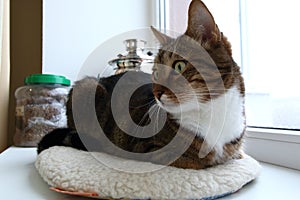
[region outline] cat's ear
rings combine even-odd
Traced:
[[[169,43],[173,41],[173,38],[170,37],[162,33],[156,29],[152,26],[151,25],[151,29],[153,33],[156,38],[160,43],[162,45],[168,44]]]
[[[218,40],[222,37],[212,15],[208,9],[205,5],[201,0],[193,0],[190,5],[188,15],[188,26],[187,30],[185,34],[189,36],[198,41],[206,41],[212,39],[210,38],[214,38]]]

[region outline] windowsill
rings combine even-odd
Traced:
[[[63,195],[49,190],[47,185],[41,178],[35,169],[34,164],[36,157],[36,148],[24,148],[10,147],[0,155],[0,181],[1,179],[0,186],[3,190],[1,194],[1,198],[10,200],[25,199],[37,200],[44,199],[58,199],[81,200],[86,198]],[[300,184],[300,171],[285,168],[272,165],[271,164],[261,163],[263,167],[261,174],[256,180],[246,186],[238,192],[222,199],[239,199],[243,200],[252,199],[258,200],[263,199],[297,199],[300,194],[298,188]]]
[[[245,152],[260,161],[274,164],[286,167],[295,169],[300,170],[300,158],[299,154],[300,150],[300,131],[279,130],[269,129],[251,128],[247,128],[245,146]]]
[[[276,200],[289,199],[291,200],[298,199],[300,192],[298,188],[300,184],[300,171],[290,169],[269,164],[265,163],[261,163],[262,169],[260,176],[255,180],[251,183],[242,188],[239,192],[222,199],[231,200],[231,199],[238,200],[265,200],[269,199]]]

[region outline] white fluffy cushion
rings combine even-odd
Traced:
[[[180,169],[172,167],[162,167],[161,169],[143,173],[136,173],[126,172],[110,168],[103,164],[99,160],[111,161],[115,164],[126,165],[139,169],[143,169],[147,171],[147,165],[151,170],[151,166],[155,168],[159,165],[117,158],[103,153],[91,153],[66,147],[53,147],[42,152],[38,157],[35,165],[42,178],[52,187],[75,194],[90,194],[97,198],[119,198],[142,199],[211,199],[229,194],[237,191],[247,183],[259,176],[260,166],[253,158],[246,156],[242,159],[238,160],[233,160],[225,164],[203,170]]]

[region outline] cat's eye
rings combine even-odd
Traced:
[[[186,62],[184,61],[176,61],[174,64],[174,68],[176,72],[181,73],[185,70],[186,66]]]

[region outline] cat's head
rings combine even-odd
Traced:
[[[162,46],[155,59],[152,76],[153,82],[153,92],[157,101],[161,106],[172,110],[172,107],[189,101],[196,96],[198,102],[205,102],[217,97],[226,91],[226,89],[232,86],[234,79],[232,73],[235,64],[232,58],[231,45],[219,30],[212,15],[202,1],[198,0],[193,0],[190,5],[188,15],[188,26],[186,32],[178,38],[174,39],[158,31],[152,27],[152,31]]]

